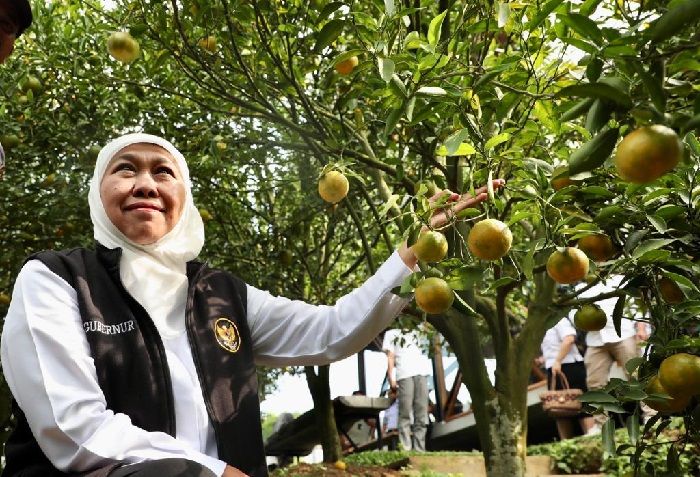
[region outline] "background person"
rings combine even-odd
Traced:
[[[564,385],[561,379],[556,377],[557,373],[562,373],[567,379],[570,388],[587,392],[586,379],[586,369],[581,355],[578,349],[574,344],[576,336],[576,330],[568,318],[564,317],[553,327],[547,330],[541,345],[543,359],[547,374],[548,389],[563,389]],[[577,419],[584,434],[593,426],[594,422],[591,416],[582,413],[577,416],[569,418],[556,418],[556,423],[560,439],[567,439],[579,434],[575,432],[574,425]]]
[[[382,347],[387,355],[387,374],[391,389],[398,389],[399,415],[399,440],[403,450],[425,451],[425,443],[428,424],[428,406],[429,398],[428,394],[427,377],[432,374],[432,364],[423,351],[425,340],[417,330],[405,332],[400,329],[390,329],[385,334]]]
[[[316,306],[275,296],[249,285],[230,274],[195,261],[204,243],[204,227],[193,201],[187,161],[173,145],[160,137],[131,133],[107,144],[98,155],[88,197],[97,249],[79,248],[63,252],[47,251],[30,256],[17,277],[3,331],[1,352],[3,371],[14,398],[13,409],[17,424],[5,447],[4,477],[42,477],[60,472],[87,477],[144,477],[153,475],[216,476],[266,475],[255,366],[326,365],[360,350],[391,322],[407,301],[390,293],[416,266],[415,254],[404,244],[364,284],[330,306]],[[475,199],[451,194],[456,210],[484,201],[488,194],[483,187]],[[433,217],[436,225],[446,222],[445,212]]]
[[[606,313],[607,319],[605,327],[598,331],[589,331],[586,335],[586,349],[584,360],[586,371],[586,383],[589,390],[599,389],[608,384],[610,373],[615,362],[620,367],[623,373],[627,376],[625,365],[629,360],[640,355],[639,342],[648,339],[646,324],[642,322],[636,322],[626,316],[621,319],[621,332],[619,336],[616,332],[612,318],[617,296],[595,302]],[[593,297],[618,290],[623,277],[618,275],[611,277],[580,294],[580,298]],[[607,418],[602,414],[594,414],[595,424],[588,430],[588,434],[598,434]],[[571,310],[569,317],[573,321],[576,310]]]

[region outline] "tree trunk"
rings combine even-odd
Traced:
[[[336,426],[333,405],[330,395],[329,376],[329,365],[318,367],[317,373],[312,366],[305,367],[305,373],[307,378],[307,382],[313,399],[316,421],[321,437],[321,443],[323,450],[323,458],[324,462],[335,462],[341,459],[342,455],[340,440]]]

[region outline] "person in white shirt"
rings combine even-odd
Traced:
[[[584,360],[587,377],[586,381],[588,389],[593,390],[602,388],[608,383],[611,370],[615,362],[626,373],[625,364],[631,359],[639,356],[639,342],[649,338],[645,322],[636,322],[627,317],[622,317],[619,336],[615,328],[612,318],[617,296],[595,302],[607,314],[607,321],[605,327],[598,331],[591,331],[586,334],[586,349]],[[589,298],[616,291],[619,287],[623,277],[617,274],[592,287],[579,295],[580,298]],[[594,414],[595,424],[588,433],[597,433],[606,419],[603,414]],[[576,309],[570,312],[569,318],[573,321]]]
[[[14,398],[13,411],[19,423],[5,447],[5,477],[41,477],[52,475],[106,477],[266,475],[254,365],[281,366],[327,364],[359,351],[393,320],[407,302],[390,292],[416,268],[417,258],[405,243],[362,285],[330,306],[317,306],[270,295],[228,274],[195,261],[204,243],[204,227],[192,198],[187,161],[168,140],[145,134],[127,134],[108,143],[98,156],[88,196],[96,243],[95,250],[80,248],[62,252],[43,252],[30,257],[18,275],[2,334],[1,352],[3,372]],[[449,193],[454,212],[476,204],[488,198],[483,187],[475,198]],[[433,215],[432,226],[447,223],[446,211]],[[504,182],[496,179],[493,187],[500,188]]]
[[[555,326],[547,330],[541,345],[542,355],[547,373],[548,389],[564,389],[564,384],[560,375],[565,376],[570,388],[587,392],[586,377],[586,371],[581,354],[575,345],[576,329],[567,317],[560,320]],[[572,418],[557,418],[556,423],[560,439],[567,439],[575,436],[574,423],[577,419],[580,424],[583,434],[587,433],[594,423],[592,417],[583,413]]]
[[[398,389],[399,415],[399,439],[403,450],[425,451],[425,444],[428,422],[428,405],[429,401],[427,379],[432,373],[432,363],[425,353],[427,346],[426,340],[419,330],[405,332],[400,329],[390,329],[385,334],[382,347],[387,355],[387,374],[391,389]]]

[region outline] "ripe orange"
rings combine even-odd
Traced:
[[[447,255],[448,247],[448,243],[444,235],[437,231],[428,230],[422,232],[412,248],[417,258],[422,261],[429,262],[436,262],[441,260]]]
[[[615,158],[616,168],[621,178],[627,181],[639,184],[645,184],[651,182],[674,168],[681,159],[683,152],[683,146],[674,130],[664,125],[654,125],[641,127],[627,135],[618,146]]]
[[[585,278],[588,273],[589,267],[589,260],[585,253],[576,248],[570,247],[566,247],[559,250],[555,250],[550,256],[547,261],[546,268],[549,275],[556,282],[562,284],[570,284],[575,283]]]
[[[685,298],[685,296],[678,284],[673,280],[667,277],[662,277],[658,282],[659,291],[664,302],[671,304],[677,304],[682,302]]]
[[[472,254],[481,259],[486,260],[497,260],[507,254],[511,247],[512,241],[512,233],[506,224],[496,219],[485,219],[475,224],[469,233],[467,240],[468,246]]]
[[[579,249],[581,250],[591,259],[598,262],[607,261],[615,255],[615,248],[609,236],[604,234],[593,234],[579,239],[577,244]]]
[[[108,39],[107,46],[110,55],[119,61],[127,64],[133,62],[139,55],[140,51],[140,47],[137,41],[127,32],[113,32]]]
[[[347,467],[347,465],[344,461],[340,460],[338,460],[333,464],[336,469],[343,471],[345,471]]]
[[[346,75],[350,74],[359,63],[357,56],[353,56],[334,65],[337,72],[342,75]]]
[[[217,46],[217,39],[215,35],[210,35],[206,37],[199,40],[198,45],[202,48],[210,52],[216,52]]]
[[[659,368],[658,374],[660,383],[667,391],[671,396],[680,398],[689,397],[700,394],[700,357],[686,353],[677,353],[663,360]]]
[[[645,399],[644,402],[650,407],[660,412],[669,413],[679,412],[685,409],[688,405],[690,401],[690,396],[680,397],[673,397],[672,395],[670,399],[662,401]],[[658,375],[656,375],[650,380],[645,389],[648,394],[669,394],[660,382]]]
[[[585,331],[598,331],[604,328],[607,322],[607,317],[605,313],[598,305],[592,304],[585,304],[574,314],[574,324],[576,328]]]
[[[318,185],[318,191],[323,200],[332,204],[338,203],[348,194],[349,188],[349,182],[345,175],[338,171],[330,171],[320,178]]]
[[[552,177],[550,182],[554,190],[557,191],[567,186],[575,184],[575,182],[568,175],[568,166],[559,166],[554,169],[552,173]]]
[[[441,314],[448,310],[451,306],[454,300],[454,293],[445,280],[437,277],[429,277],[419,282],[415,290],[415,296],[416,304],[424,311],[431,314]]]

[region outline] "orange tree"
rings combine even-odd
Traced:
[[[678,351],[697,351],[691,338],[696,310],[697,141],[693,133],[700,121],[696,88],[698,3],[688,0],[637,3],[601,0],[529,2],[433,2],[428,4],[395,2],[191,1],[155,5],[144,1],[123,1],[111,17],[143,42],[144,64],[170,65],[162,73],[155,69],[143,86],[188,99],[210,112],[227,113],[238,122],[273,125],[270,137],[255,136],[260,147],[293,150],[301,162],[319,171],[328,163],[349,167],[357,174],[350,187],[351,210],[365,226],[395,240],[403,235],[412,242],[431,213],[427,200],[431,185],[466,193],[495,176],[509,180],[505,192],[493,195],[486,208],[462,211],[445,231],[450,247],[449,257],[435,265],[427,265],[399,291],[408,294],[425,274],[444,277],[457,296],[449,310],[427,317],[454,349],[469,389],[489,475],[520,475],[524,474],[526,393],[530,365],[545,332],[568,308],[597,300],[559,292],[545,267],[556,247],[574,246],[581,237],[606,234],[618,253],[613,259],[590,265],[592,283],[611,274],[624,274],[614,318],[618,322],[628,302],[637,301],[654,327],[653,346],[639,365],[638,380],[588,397],[604,412],[620,412],[619,400],[648,399],[643,388],[664,357]],[[468,251],[465,242],[473,224],[488,217],[507,223],[513,236],[511,252],[498,260],[479,261]],[[494,385],[487,378],[477,329],[484,322],[498,362]],[[678,284],[687,300],[672,307],[658,300],[657,281],[663,276]],[[617,147],[622,138],[647,125],[657,125],[636,141]],[[644,162],[631,164],[639,150],[656,151]],[[567,281],[579,280],[589,264],[580,263]],[[670,141],[668,127],[682,140],[683,148]],[[216,37],[215,48],[201,47],[201,40]],[[688,437],[697,431],[688,411]]]
[[[449,243],[448,258],[422,268],[396,292],[409,294],[425,275],[444,279],[456,294],[449,309],[426,317],[454,349],[470,392],[489,475],[523,475],[526,432],[526,392],[530,367],[545,332],[566,310],[598,300],[559,291],[545,269],[553,252],[588,236],[608,235],[614,248],[582,246],[600,263],[588,263],[591,284],[612,274],[623,274],[614,320],[618,323],[629,304],[643,309],[654,330],[644,357],[627,364],[634,377],[586,397],[600,412],[619,413],[625,401],[666,402],[655,381],[656,374],[665,391],[674,380],[660,370],[665,359],[683,352],[686,365],[697,352],[698,187],[696,180],[700,147],[694,133],[700,123],[697,89],[698,3],[692,0],[631,2],[618,0],[487,2],[369,2],[189,0],[165,2],[122,0],[106,11],[100,2],[85,1],[52,6],[75,15],[63,39],[76,51],[103,52],[89,68],[57,58],[64,68],[63,85],[83,81],[83,95],[105,92],[70,108],[101,106],[107,127],[83,135],[87,139],[137,126],[172,137],[192,157],[210,239],[207,255],[262,286],[304,299],[329,300],[353,284],[403,237],[413,243],[432,212],[427,200],[435,186],[465,193],[498,176],[509,181],[504,192],[492,195],[485,208],[462,210],[443,231]],[[466,244],[472,225],[486,218],[502,221],[513,234],[507,255],[488,262]],[[315,181],[328,164],[352,171],[349,196],[330,212],[315,194]],[[111,30],[128,30],[140,44],[141,56],[126,67],[107,62],[105,43]],[[674,467],[680,446],[697,438],[696,396],[682,410],[686,432],[668,457]],[[671,128],[684,144],[679,158],[666,128],[656,128],[620,148],[621,138],[649,124]],[[25,195],[26,185],[48,180],[49,170],[27,166],[14,194]],[[481,332],[491,342],[498,365],[493,385],[484,369]],[[322,370],[309,381],[316,404],[328,403],[328,377]],[[326,461],[339,452],[332,438],[332,407],[327,407],[324,419]],[[629,421],[630,436],[639,447],[646,446],[634,412]],[[78,113],[56,122],[55,129],[69,135]],[[655,151],[646,162],[625,168],[640,149]],[[48,127],[31,147],[43,152],[49,142]],[[34,225],[31,214],[24,221],[12,224],[15,235]],[[265,274],[259,264],[271,257],[282,265]],[[41,120],[55,117],[54,102],[47,101]],[[39,130],[3,119],[21,134]],[[603,435],[609,451],[615,451],[609,424]],[[635,174],[646,169],[665,174],[659,177]],[[571,278],[586,267],[577,258]],[[645,425],[668,422],[668,413]],[[562,248],[565,261],[569,261],[576,253]],[[66,138],[60,150],[78,143]]]

